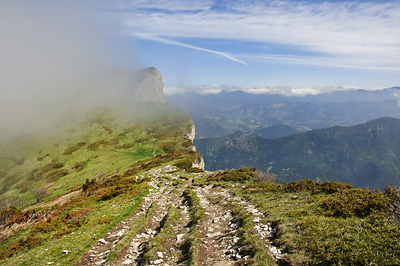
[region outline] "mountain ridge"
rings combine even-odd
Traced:
[[[181,95],[166,96],[166,101],[175,106],[188,112],[193,118],[198,130],[197,138],[221,137],[239,130],[245,132],[249,135],[262,128],[278,124],[283,124],[304,132],[312,129],[325,128],[340,125],[354,125],[385,116],[400,118],[398,91],[399,86],[378,91],[342,91],[301,97],[264,94],[253,94],[242,92],[221,92],[220,94],[204,95],[193,93],[188,93]]]
[[[307,132],[272,140],[264,139],[259,137],[247,139],[248,146],[255,147],[253,150],[240,147],[229,146],[224,145],[228,137],[196,140],[195,144],[198,150],[205,160],[206,168],[210,170],[238,168],[244,166],[253,166],[265,170],[269,169],[285,182],[301,179],[305,177],[316,180],[336,180],[352,184],[358,187],[382,188],[387,185],[400,185],[400,169],[395,165],[399,165],[400,152],[398,148],[400,144],[400,139],[397,134],[400,130],[400,119],[385,117],[354,126],[338,126],[325,129],[315,129]],[[230,139],[238,135],[230,135]]]

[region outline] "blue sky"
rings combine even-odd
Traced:
[[[178,0],[34,0],[0,1],[0,29],[2,33],[0,51],[4,68],[9,71],[11,65],[15,65],[16,69],[27,68],[26,64],[33,64],[30,72],[62,70],[68,64],[72,72],[83,73],[75,67],[90,69],[102,65],[106,67],[157,67],[163,76],[166,94],[195,90],[212,94],[221,90],[243,90],[255,93],[311,94],[349,88],[380,89],[400,85],[400,0],[384,1],[354,1],[314,0],[310,1],[278,0],[204,0],[200,1]],[[56,57],[59,68],[54,67]]]
[[[400,85],[400,1],[258,1],[214,0],[198,1],[176,0],[161,1],[139,0],[123,0],[106,7],[117,17],[124,29],[125,34],[134,40],[140,64],[156,66],[163,75],[167,92],[171,93],[200,87],[218,90],[217,88],[249,88],[263,92],[281,87],[288,93],[287,88],[302,89],[308,93],[333,90],[339,88],[357,88],[376,89]]]

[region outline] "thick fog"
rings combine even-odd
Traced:
[[[122,105],[121,98],[130,101],[119,92],[129,90],[131,80],[129,76],[130,70],[122,69],[115,64],[116,52],[112,47],[115,40],[109,39],[118,35],[118,33],[108,34],[112,31],[117,32],[116,24],[90,12],[78,1],[45,1],[41,0],[29,1],[2,0],[0,4],[0,133],[2,140],[6,137],[21,134],[39,133],[50,128],[62,118],[98,106]],[[133,46],[131,53],[136,53]]]

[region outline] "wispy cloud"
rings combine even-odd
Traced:
[[[241,63],[241,54],[218,52],[208,48],[204,44],[200,47],[176,41],[178,39],[215,39],[239,41],[244,45],[249,42],[271,45],[283,45],[293,48],[293,53],[275,56],[275,60],[280,59],[290,64],[294,58],[298,62],[306,62],[310,64],[325,65],[340,67],[348,67],[398,71],[400,67],[400,2],[396,1],[375,2],[371,1],[363,1],[325,2],[321,3],[301,1],[226,1],[224,5],[217,1],[207,1],[200,4],[189,4],[182,0],[160,1],[133,1],[124,1],[119,6],[119,10],[123,17],[124,22],[135,36],[153,36],[154,40],[184,47],[213,53]],[[267,51],[264,60],[272,60],[268,55],[275,51]],[[264,59],[258,52],[257,59]],[[305,56],[298,52],[312,54]]]
[[[147,35],[148,34],[138,34],[132,33],[132,35],[138,38],[151,40],[167,44],[179,46],[184,47],[190,49],[197,50],[214,54],[221,56],[233,61],[246,65],[248,65],[246,62],[242,61],[231,55],[227,53],[217,51],[203,48],[196,46],[168,39],[160,37]]]

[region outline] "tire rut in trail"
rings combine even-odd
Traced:
[[[276,223],[270,222],[265,221],[267,217],[265,213],[257,209],[257,207],[242,199],[237,197],[238,202],[237,203],[243,207],[247,211],[253,215],[253,219],[254,227],[256,233],[261,240],[263,240],[264,245],[264,249],[267,250],[270,255],[275,261],[278,265],[283,264],[281,265],[286,265],[281,259],[285,253],[278,247],[274,244],[274,240],[277,238]]]
[[[94,244],[89,250],[82,254],[80,259],[73,266],[87,265],[89,266],[106,265],[122,265],[107,263],[109,254],[113,251],[117,244],[124,236],[128,232],[130,228],[134,227],[139,219],[147,216],[154,203],[165,202],[159,207],[155,208],[154,213],[146,222],[150,227],[146,228],[146,225],[140,228],[140,234],[146,233],[150,236],[154,235],[154,230],[158,228],[161,230],[162,226],[160,227],[161,222],[167,213],[168,209],[167,205],[173,202],[177,202],[171,191],[175,188],[172,183],[173,182],[159,177],[164,176],[174,179],[178,179],[180,176],[169,174],[167,173],[177,169],[171,166],[167,166],[163,168],[159,168],[149,172],[152,177],[152,181],[148,184],[153,187],[148,195],[144,199],[141,206],[129,217],[118,224],[94,243]],[[186,188],[188,181],[181,186]],[[125,250],[131,250],[128,248],[124,248],[121,252]],[[140,244],[144,243],[147,241],[143,240]],[[178,190],[185,189],[183,188],[178,188]],[[121,256],[117,256],[118,259]]]
[[[175,238],[179,235],[181,236],[187,232],[186,225],[189,221],[189,215],[186,206],[183,205],[183,200],[180,196],[182,192],[188,185],[189,181],[184,181],[176,174],[162,174],[173,181],[159,178],[156,186],[160,185],[158,192],[152,194],[147,201],[156,206],[152,215],[129,242],[129,243],[117,256],[115,260],[106,264],[107,265],[177,265],[180,258],[179,241]],[[168,244],[168,248],[161,245],[161,250],[157,250],[152,242],[159,241],[158,236],[162,230],[167,229],[165,227],[173,213],[174,209],[180,209],[179,222],[172,225],[168,224],[169,229],[171,230],[174,238]],[[173,182],[179,180],[184,183],[179,185],[179,182]]]
[[[199,231],[200,244],[198,258],[196,265],[203,265],[207,266],[219,265],[223,266],[234,265],[245,265],[248,258],[243,258],[239,255],[237,243],[239,239],[236,233],[239,225],[234,222],[234,218],[228,205],[228,201],[232,196],[227,190],[220,187],[216,188],[211,185],[193,188],[200,200],[200,206],[205,210],[204,217],[198,225]]]
[[[113,249],[121,238],[129,229],[135,222],[139,216],[146,214],[150,208],[151,202],[148,200],[151,195],[149,194],[144,200],[142,204],[135,213],[117,225],[113,228],[95,243],[87,252],[83,253],[79,261],[74,264],[74,266],[86,265],[91,266],[102,265],[107,262],[108,256]]]

